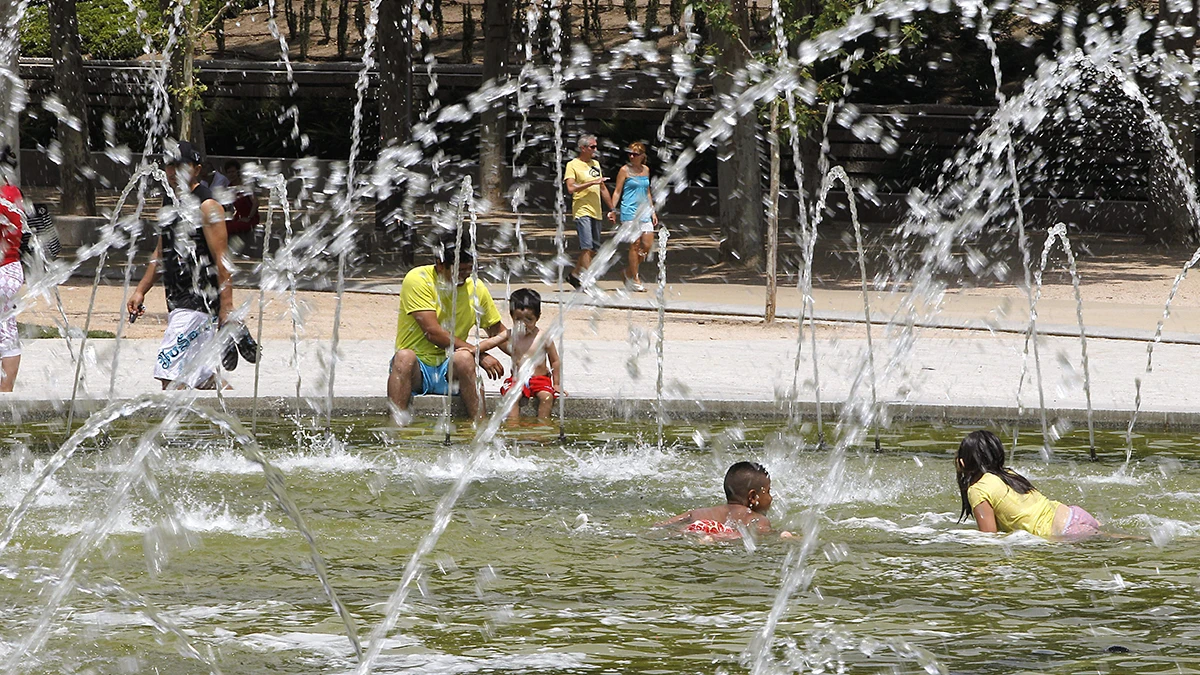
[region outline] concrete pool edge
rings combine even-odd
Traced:
[[[783,421],[792,416],[802,423],[815,422],[816,404],[810,400],[793,403],[755,400],[698,400],[666,399],[662,405],[670,423],[744,420]],[[1009,405],[950,405],[931,403],[887,403],[884,426],[907,423],[927,423],[956,425],[1018,422],[1029,425],[1040,425],[1041,414],[1035,406],[1022,409]],[[565,401],[566,417],[581,419],[656,420],[656,400],[642,398],[570,397]],[[0,401],[0,424],[42,423],[67,417],[68,401],[3,397]],[[268,396],[257,399],[258,417],[324,416],[326,399]],[[1167,430],[1200,429],[1200,411],[1149,409],[1138,412],[1136,429]],[[333,401],[333,416],[384,415],[388,412],[387,399],[382,396],[336,396]],[[246,422],[255,414],[256,403],[252,396],[221,396],[206,391],[195,400],[198,405],[226,410]],[[1131,409],[1096,409],[1092,415],[1096,428],[1123,429],[1128,426],[1133,413]],[[1047,408],[1047,423],[1066,422],[1068,427],[1079,428],[1087,425],[1087,410],[1078,408]],[[443,399],[439,397],[416,397],[412,411],[419,416],[436,416],[442,412]],[[75,424],[80,425],[89,415],[106,407],[111,401],[81,400],[75,402]],[[823,402],[821,406],[826,425],[836,424],[845,405],[840,402]],[[162,407],[155,407],[134,417],[153,416]],[[464,415],[461,401],[455,398],[455,412]],[[185,398],[187,394],[177,393],[172,397]]]

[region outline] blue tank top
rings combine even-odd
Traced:
[[[648,195],[650,184],[648,175],[636,176],[631,175],[626,177],[622,190],[620,205],[620,221],[625,222],[634,220],[643,204],[648,203]],[[650,210],[646,209],[640,218],[640,222],[651,222]]]

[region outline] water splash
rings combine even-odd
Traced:
[[[1081,346],[1081,356],[1083,375],[1083,383],[1086,400],[1089,447],[1091,459],[1096,460],[1094,420],[1092,404],[1090,373],[1087,350],[1086,329],[1083,317],[1083,304],[1080,289],[1080,282],[1075,257],[1067,233],[1067,226],[1063,223],[1059,223],[1050,229],[1042,253],[1040,265],[1035,273],[1034,284],[1036,290],[1031,307],[1031,315],[1035,315],[1037,302],[1041,299],[1043,284],[1043,277],[1054,242],[1057,240],[1068,260],[1068,267],[1072,282],[1076,303],[1076,310]]]

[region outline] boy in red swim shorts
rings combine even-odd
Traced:
[[[485,350],[498,346],[512,357],[512,376],[506,379],[501,388],[501,394],[505,395],[514,384],[513,378],[524,362],[540,332],[537,324],[541,311],[541,299],[539,294],[532,289],[522,288],[513,292],[509,299],[509,308],[513,326],[510,330],[481,342],[480,349]],[[509,420],[517,420],[520,416],[520,406],[527,399],[536,399],[538,403],[538,419],[543,421],[550,420],[554,399],[567,393],[561,389],[561,376],[559,355],[553,341],[546,345],[545,354],[536,365],[528,382],[523,385],[521,401],[510,411]]]
[[[685,532],[700,534],[705,540],[738,539],[744,530],[756,534],[765,534],[771,532],[770,520],[764,515],[769,509],[773,500],[770,492],[771,480],[767,471],[761,464],[743,461],[733,464],[727,471],[724,482],[727,504],[689,511],[657,524],[654,527],[677,526]],[[792,537],[791,532],[780,532],[781,537]]]

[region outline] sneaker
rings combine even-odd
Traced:
[[[638,281],[626,279],[625,284],[626,290],[632,292],[645,292],[646,290],[645,286]]]
[[[566,278],[567,281],[574,289],[579,290],[582,286],[580,279],[574,274],[569,274]]]
[[[242,325],[236,333],[235,338],[237,349],[243,359],[252,364],[256,364],[261,352],[261,348],[251,335],[247,327]]]
[[[236,369],[239,361],[238,350],[237,345],[234,339],[230,338],[226,340],[223,348],[222,361],[223,368],[228,371],[232,371]]]

